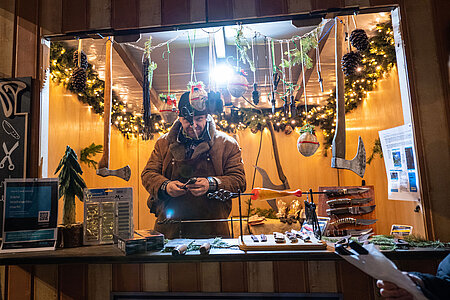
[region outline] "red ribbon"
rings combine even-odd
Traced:
[[[169,95],[167,98],[167,104],[170,105],[176,105],[174,106],[178,105],[176,103],[176,99],[174,99],[172,100]]]

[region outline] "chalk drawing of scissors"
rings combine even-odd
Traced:
[[[4,120],[2,122],[2,126],[5,132],[13,137],[18,140],[20,137],[16,130],[14,128],[8,121]]]
[[[3,169],[5,165],[6,159],[9,162],[8,169],[12,171],[15,167],[11,159],[11,155],[14,150],[19,146],[19,142],[18,140],[8,152],[8,150],[6,145],[4,141],[3,144],[3,149],[5,153],[5,157],[3,159],[0,163],[0,169]]]

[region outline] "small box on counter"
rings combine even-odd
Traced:
[[[164,248],[164,235],[161,233],[154,230],[136,230],[134,233],[135,237],[138,236],[142,237],[146,239],[146,250],[149,251],[160,250]]]
[[[156,231],[152,230],[135,230],[133,237],[124,236],[120,235],[114,235],[114,242],[121,251],[127,255],[142,253],[144,253],[147,251],[161,250],[164,246],[164,235]]]

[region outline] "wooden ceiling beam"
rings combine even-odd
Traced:
[[[334,24],[334,20],[330,20],[323,26],[319,39],[320,42],[318,46],[319,48],[319,55],[320,55],[329,36],[330,36],[331,28]],[[299,101],[303,94],[304,90],[304,86],[302,83],[302,73],[301,71],[299,77],[297,81],[297,86],[299,86],[299,88],[295,96],[295,101]],[[315,47],[314,49],[312,49],[308,52],[308,56],[312,58],[313,67],[316,63],[317,58],[316,55],[317,51],[316,53]],[[313,68],[305,70],[305,80],[306,84],[307,84],[311,76],[314,69],[314,66]]]
[[[116,52],[122,60],[141,87],[143,87],[143,77],[142,68],[136,64],[128,50],[119,43],[113,43],[113,47]],[[159,110],[163,104],[159,100],[159,93],[153,88],[151,88],[150,93],[150,97],[151,103]]]

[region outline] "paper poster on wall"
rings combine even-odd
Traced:
[[[393,200],[406,200],[415,201],[420,198],[417,171],[417,165],[416,152],[414,146],[413,133],[411,124],[409,124],[385,130],[379,132],[380,140],[387,174],[388,184],[388,199]]]
[[[49,179],[6,179],[4,185],[4,204],[3,227],[3,241],[0,252],[38,251],[47,250],[54,250],[57,238],[58,188],[58,178],[51,178]]]

